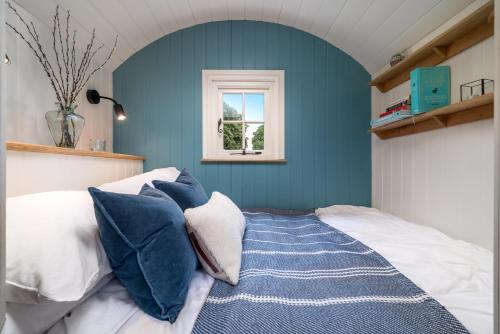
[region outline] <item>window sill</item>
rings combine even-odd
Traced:
[[[208,163],[236,163],[255,164],[259,164],[263,163],[268,164],[286,164],[288,160],[284,159],[263,159],[259,160],[255,159],[253,160],[245,159],[201,159],[201,163],[205,164]]]

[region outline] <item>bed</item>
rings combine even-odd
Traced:
[[[401,273],[446,309],[471,333],[493,333],[493,256],[491,252],[480,247],[461,241],[452,239],[435,229],[411,223],[371,208],[338,205],[316,210],[315,214],[321,221],[362,243],[382,256]],[[115,278],[56,323],[48,332],[49,334],[70,333],[118,333],[122,334],[149,333],[190,333],[193,329],[214,284],[214,279],[201,269],[195,273],[191,282],[185,305],[174,324],[154,319],[140,310],[131,299],[126,290]],[[248,240],[248,231],[245,236]],[[280,332],[277,327],[275,332]]]

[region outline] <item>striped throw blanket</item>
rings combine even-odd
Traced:
[[[220,333],[288,333],[434,333],[469,333],[458,320],[441,305],[394,268],[386,259],[357,240],[322,222],[314,214],[299,216],[282,216],[263,213],[245,213],[247,225],[243,243],[242,266],[238,286],[233,286],[221,281],[215,282],[194,326],[193,333],[205,334]]]

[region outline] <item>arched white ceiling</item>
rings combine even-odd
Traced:
[[[313,34],[331,43],[350,55],[365,67],[370,73],[374,73],[387,63],[391,55],[409,47],[462,10],[475,0],[223,0],[29,0],[14,0],[20,5],[46,24],[51,25],[52,16],[57,2],[63,9],[70,10],[74,21],[73,28],[77,29],[82,41],[90,36],[93,26],[100,42],[111,48],[116,35],[118,35],[118,48],[108,68],[114,69],[134,53],[155,40],[177,30],[205,22],[225,20],[254,20],[278,23],[296,28]]]

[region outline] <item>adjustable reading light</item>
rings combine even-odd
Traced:
[[[100,99],[105,99],[109,100],[113,102],[113,107],[116,118],[121,121],[126,119],[126,114],[121,104],[117,103],[117,101],[113,99],[108,97],[100,96],[100,95],[97,90],[87,90],[86,95],[89,102],[89,103],[94,104],[98,104],[100,101]]]

